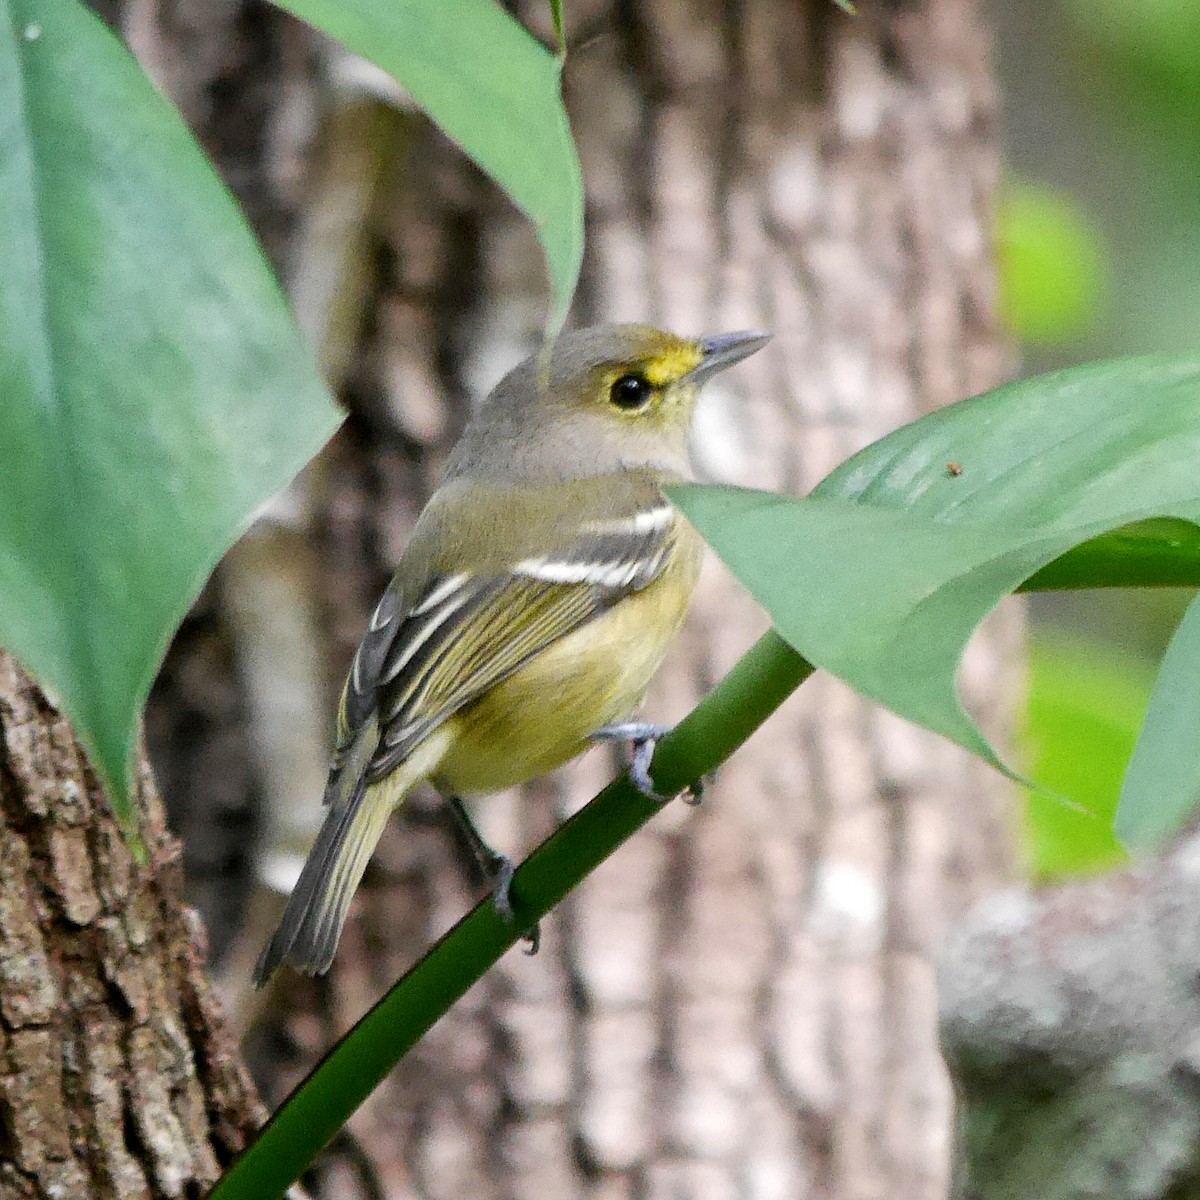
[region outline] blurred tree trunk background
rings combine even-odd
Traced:
[[[989,770],[817,676],[721,773],[698,810],[673,804],[545,922],[540,955],[511,954],[436,1029],[360,1112],[311,1180],[328,1197],[942,1197],[949,1177],[952,1095],[937,1052],[933,957],[948,923],[1010,872],[1008,786]],[[273,1103],[481,891],[444,811],[422,795],[391,826],[352,913],[334,970],[317,982],[285,974],[260,998],[245,990],[250,966],[280,907],[270,884],[287,876],[314,830],[338,679],[474,398],[536,344],[547,291],[534,236],[508,204],[381,76],[275,11],[239,0],[127,0],[105,11],[184,113],[246,207],[351,415],[325,454],[229,557],[178,635],[147,715],[147,742],[187,858],[191,893],[211,927],[217,967],[267,1103]],[[802,492],[858,447],[919,413],[997,383],[1008,363],[995,312],[989,213],[997,170],[996,102],[975,0],[866,0],[852,18],[828,0],[581,0],[568,6],[566,89],[588,187],[588,253],[574,321],[645,320],[689,334],[764,326],[776,342],[709,390],[697,427],[697,459],[705,478]],[[761,632],[765,618],[714,561],[705,573],[689,627],[647,703],[653,720],[677,719]],[[480,819],[493,844],[519,855],[610,776],[617,763],[598,751],[551,779],[487,803]],[[994,738],[1005,740],[1020,619],[1008,609],[973,643],[963,674],[963,697]],[[546,7],[528,3],[519,15],[546,34]]]

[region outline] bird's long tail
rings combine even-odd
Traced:
[[[331,965],[351,900],[392,811],[398,806],[407,791],[424,775],[423,763],[409,760],[378,782],[364,785],[364,774],[379,738],[373,719],[356,738],[337,775],[331,780],[327,814],[284,911],[280,924],[261,954],[253,976],[255,986],[261,987],[281,964],[288,963],[308,974],[323,974]]]

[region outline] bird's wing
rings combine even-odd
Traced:
[[[364,776],[367,783],[388,774],[439,724],[557,640],[591,620],[625,596],[646,586],[662,572],[677,535],[677,513],[656,488],[633,490],[615,512],[609,495],[602,515],[588,515],[586,506],[550,531],[533,526],[506,563],[485,560],[476,570],[432,570],[417,590],[393,584],[380,601],[347,678],[339,711],[335,772],[356,731],[372,712],[378,713],[379,741]]]

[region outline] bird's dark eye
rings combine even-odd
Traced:
[[[610,399],[613,405],[623,410],[630,411],[641,409],[649,403],[654,393],[654,388],[644,376],[634,373],[620,376],[612,385],[610,391]]]

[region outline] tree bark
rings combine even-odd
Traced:
[[[204,969],[204,933],[197,914],[180,902],[179,845],[166,830],[161,807],[144,760],[139,765],[138,816],[148,855],[146,866],[135,864],[68,724],[8,655],[0,651],[0,922],[0,1196],[27,1198],[135,1197],[150,1200],[196,1196],[216,1178],[265,1115],[222,1020]]]

